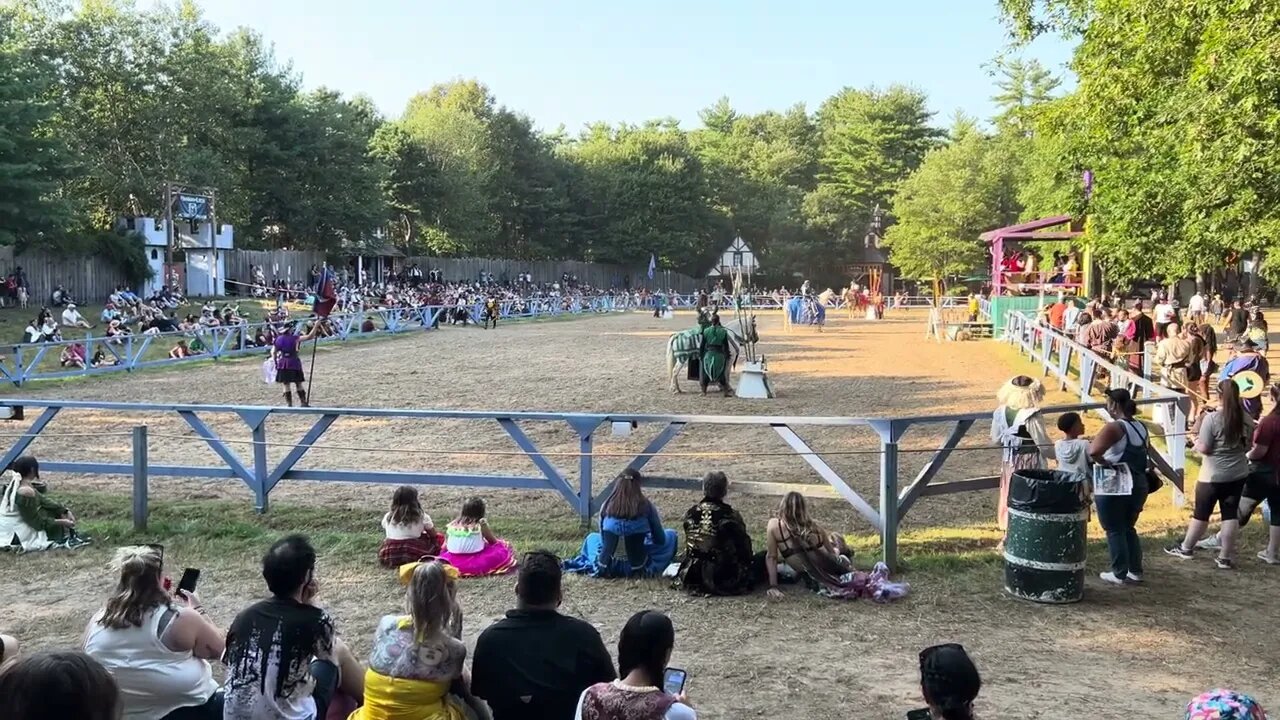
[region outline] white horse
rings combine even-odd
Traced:
[[[698,355],[701,332],[701,328],[694,328],[672,334],[669,338],[666,351],[667,367],[671,390],[674,394],[682,392],[678,383],[679,371],[686,366],[691,358]],[[739,357],[742,338],[733,330],[726,327],[729,353],[727,373],[735,366]]]

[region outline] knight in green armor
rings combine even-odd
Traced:
[[[706,394],[709,383],[716,382],[726,397],[731,391],[728,376],[728,365],[729,343],[728,332],[722,326],[718,314],[712,314],[710,320],[710,324],[702,329],[700,347],[700,382],[702,393]]]

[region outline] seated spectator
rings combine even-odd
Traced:
[[[51,314],[47,310],[42,312],[43,317],[40,329],[43,341],[48,342],[58,342],[62,340],[61,334],[57,322],[53,319]]]
[[[476,642],[472,667],[472,693],[487,702],[495,720],[560,720],[571,717],[581,692],[594,684],[612,681],[616,676],[613,664],[597,630],[588,622],[561,614],[556,610],[563,602],[562,575],[559,559],[549,551],[533,551],[522,557],[515,587],[516,607],[483,631]]]
[[[486,510],[484,502],[481,498],[471,497],[464,502],[458,517],[447,525],[445,532],[445,549],[440,552],[440,558],[457,568],[463,577],[471,577],[506,574],[516,568],[516,563],[512,549],[509,543],[496,537],[488,526],[485,516]]]
[[[907,585],[889,582],[887,566],[878,562],[871,573],[858,572],[853,569],[852,554],[842,536],[825,530],[811,519],[803,496],[796,492],[789,492],[783,498],[776,517],[769,520],[766,530],[767,548],[765,563],[769,584],[768,596],[778,600],[784,596],[778,586],[780,560],[801,576],[810,589],[825,597],[840,599],[870,598],[879,601],[894,599],[905,596],[908,591]]]
[[[663,691],[664,671],[670,661],[674,645],[674,628],[670,619],[659,611],[646,610],[632,616],[621,631],[618,648],[619,679],[595,684],[584,691],[578,703],[574,720],[632,720],[638,718],[657,720],[696,720],[696,714],[683,694],[671,695]]]
[[[410,717],[416,720],[474,720],[489,714],[474,711],[464,671],[466,645],[450,633],[450,620],[454,617],[455,597],[449,590],[450,574],[457,575],[456,569],[436,561],[416,564],[410,577],[406,595],[408,614],[384,616],[375,631],[374,646],[364,678],[363,706],[350,716],[349,720],[393,720]]]
[[[981,688],[980,676],[974,664],[963,647],[957,644],[944,644],[927,648],[919,654],[922,694],[933,720],[974,720],[972,705]]]
[[[112,355],[108,355],[103,349],[99,348],[95,352],[91,360],[91,366],[95,368],[101,367],[114,366],[118,364],[118,359]]]
[[[88,323],[79,312],[75,303],[68,303],[61,314],[62,325],[66,327],[78,327],[88,329],[92,329],[94,326]]]
[[[200,335],[195,335],[187,345],[190,355],[197,355],[207,353],[207,347]]]
[[[120,696],[113,677],[96,661],[80,652],[46,652],[19,659],[0,668],[0,718],[19,720],[118,720],[121,716]]]
[[[84,635],[84,651],[107,669],[118,685],[125,718],[140,720],[221,720],[223,700],[208,661],[220,658],[225,648],[223,632],[201,613],[198,596],[180,591],[172,597],[164,588],[162,553],[153,546],[136,546],[117,549],[113,564],[119,575],[115,590],[90,621]]]
[[[3,668],[6,662],[16,659],[18,656],[20,647],[18,641],[13,637],[8,635],[0,634],[0,668]]]
[[[567,569],[600,577],[612,577],[636,575],[660,575],[672,561],[678,545],[678,536],[674,530],[664,530],[656,506],[645,497],[642,490],[642,477],[638,471],[628,468],[618,476],[611,493],[601,509],[600,533],[591,533],[584,542],[578,557],[565,563]],[[624,546],[626,558],[614,559],[619,543]]]
[[[64,347],[60,355],[60,366],[75,369],[84,369],[86,365],[86,351],[84,345],[77,342],[73,342]]]
[[[362,322],[360,330],[361,333],[368,333],[375,332],[377,328],[373,319],[367,316],[363,322]]]
[[[51,294],[51,305],[55,307],[61,307],[67,305],[73,301],[69,294],[62,285],[58,285]]]
[[[1255,699],[1247,695],[1229,689],[1217,689],[1203,693],[1190,701],[1186,709],[1185,720],[1268,720],[1268,714]]]
[[[266,347],[270,345],[271,341],[268,336],[269,334],[269,329],[264,325],[259,325],[256,330],[254,337],[254,347]]]
[[[32,319],[25,328],[22,342],[28,344],[35,344],[43,341],[43,334],[40,328],[40,324],[37,319]]]
[[[37,486],[39,479],[39,466],[35,456],[25,455],[15,460],[0,478],[0,488],[4,488],[0,500],[0,547],[18,546],[24,551],[44,550],[55,547],[73,548],[88,544],[90,540],[76,532],[76,517],[70,510],[47,496],[47,489]]]
[[[386,536],[379,550],[379,562],[384,568],[395,569],[402,565],[420,560],[425,557],[438,555],[443,541],[436,531],[430,516],[423,511],[417,489],[412,486],[404,485],[394,491],[390,509],[383,517],[381,523]]]
[[[124,339],[133,333],[118,319],[113,319],[108,324],[105,331],[105,335],[112,342],[118,344],[122,344]]]
[[[328,614],[314,603],[320,587],[315,574],[316,554],[306,537],[292,534],[276,542],[263,557],[263,576],[273,597],[255,603],[238,614],[228,631],[223,660],[226,666],[224,719],[229,720],[277,720],[284,718],[323,720],[336,689],[354,698],[363,697],[363,671],[340,639]]]
[[[122,315],[117,308],[116,304],[112,302],[108,302],[100,315],[100,321],[107,324],[113,320],[118,320],[122,319]]]
[[[692,593],[711,595],[737,595],[749,592],[753,586],[752,562],[753,558],[751,539],[740,514],[724,502],[729,484],[724,472],[715,471],[707,474],[703,479],[704,499],[686,512],[683,520],[686,542],[684,556],[674,586]]]
[[[189,314],[178,326],[179,330],[185,333],[190,333],[196,331],[199,326],[197,319],[194,315]]]

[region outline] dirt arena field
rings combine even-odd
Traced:
[[[1260,536],[1248,534],[1238,573],[1217,573],[1206,560],[1179,564],[1157,552],[1169,529],[1186,522],[1164,491],[1152,498],[1144,527],[1149,553],[1146,587],[1104,588],[1094,575],[1085,604],[1067,607],[1032,606],[1005,597],[994,528],[995,495],[989,492],[920,499],[903,525],[903,552],[913,596],[892,606],[822,601],[792,587],[785,602],[768,603],[762,594],[737,599],[690,599],[659,583],[567,579],[565,611],[596,623],[611,648],[627,616],[651,607],[670,613],[678,626],[674,664],[690,670],[690,695],[702,718],[899,718],[920,703],[915,653],[928,644],[958,640],[971,650],[984,676],[979,717],[1177,717],[1181,704],[1205,688],[1226,685],[1252,692],[1269,705],[1280,705],[1273,674],[1279,655],[1267,636],[1280,574],[1251,562]],[[320,350],[313,379],[316,406],[641,413],[896,416],[990,410],[995,390],[1010,374],[1030,369],[1007,348],[989,341],[939,344],[924,340],[924,315],[900,314],[877,324],[834,317],[824,334],[801,328],[783,335],[776,313],[759,318],[777,400],[743,400],[668,391],[663,355],[667,334],[691,323],[690,315],[667,322],[636,314],[505,325],[494,331],[455,328]],[[202,597],[213,618],[224,625],[262,590],[255,563],[264,535],[280,535],[302,524],[322,548],[323,600],[354,647],[364,653],[378,616],[397,610],[401,591],[372,561],[390,488],[378,485],[282,482],[271,495],[272,511],[260,519],[249,512],[251,493],[237,481],[152,480],[153,536],[131,536],[125,516],[129,479],[50,476],[58,494],[91,507],[100,542],[82,551],[21,557],[0,554],[0,630],[15,633],[29,648],[73,644],[106,590],[105,561],[118,542],[164,541],[171,563],[203,567]],[[298,467],[537,474],[524,457],[483,454],[516,450],[495,422],[341,418]],[[732,500],[758,536],[778,499],[752,483],[811,483],[819,497],[827,486],[769,428],[691,424],[645,472],[693,478],[723,468],[736,483]],[[162,403],[275,404],[281,399],[251,360],[33,386],[8,395]],[[217,464],[216,455],[178,418],[65,411],[31,449],[43,460],[91,458],[128,463],[130,426],[149,424],[151,463]],[[485,491],[492,526],[524,549],[545,545],[564,553],[580,538],[575,514],[553,491]],[[873,505],[877,503],[878,448],[870,429],[795,427],[826,458]],[[468,642],[512,604],[512,579],[465,580],[462,593]],[[625,441],[598,430],[596,464],[597,488],[662,428],[643,426]],[[853,536],[867,565],[875,558],[869,528],[844,501],[818,498],[814,510],[820,521]],[[997,472],[998,452],[984,449],[953,455],[938,482]],[[578,440],[564,423],[529,422],[521,426],[544,452],[573,453]],[[423,503],[440,524],[452,517],[467,489],[427,488]],[[310,423],[298,416],[270,420],[268,439],[288,443],[303,435]],[[670,527],[697,497],[691,492],[654,492]],[[206,422],[230,439],[249,439],[236,415],[206,415]],[[911,430],[902,446],[910,452],[937,446],[942,427]],[[929,456],[905,451],[901,476],[911,477]],[[576,458],[551,458],[576,487]],[[987,428],[980,423],[963,445],[985,445]],[[1106,551],[1093,544],[1090,563],[1100,569]],[[289,448],[272,446],[273,461]]]

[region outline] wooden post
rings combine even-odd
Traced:
[[[148,452],[147,433],[148,429],[146,425],[138,425],[132,429],[133,471],[132,514],[134,531],[146,531],[149,511],[148,498]]]

